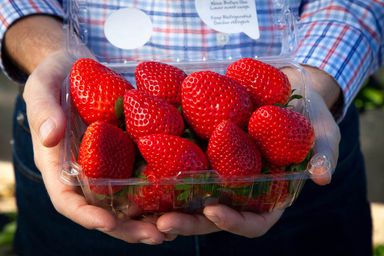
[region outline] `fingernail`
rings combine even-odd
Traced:
[[[178,234],[177,231],[172,228],[167,228],[169,229],[165,229],[159,230],[162,232],[168,234],[172,234],[170,235],[176,234],[174,235]]]
[[[166,234],[165,237],[165,241],[173,241],[178,237],[177,234]]]
[[[149,245],[153,245],[160,244],[160,243],[155,241],[152,239],[149,238],[147,239],[140,240],[140,243],[148,244]]]
[[[40,126],[39,132],[40,140],[44,142],[49,135],[55,128],[56,127],[54,121],[50,118],[49,118]]]
[[[216,224],[220,222],[220,218],[218,216],[214,215],[206,215],[207,218],[211,221]]]

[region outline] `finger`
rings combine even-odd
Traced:
[[[166,239],[165,235],[160,232],[154,224],[137,220],[131,220],[123,221],[119,222],[117,226],[113,230],[107,231],[103,231],[109,235],[127,242],[130,243],[142,243],[151,245],[155,245],[160,244]]]
[[[178,236],[179,235],[173,234],[165,233],[165,241],[174,241]]]
[[[337,163],[339,143],[340,141],[340,133],[339,128],[330,112],[325,110],[327,109],[324,102],[319,95],[309,90],[309,97],[315,106],[310,106],[309,111],[315,132],[316,138],[314,150],[316,154],[311,158],[309,171],[311,174],[311,178],[317,185],[325,185],[330,183],[332,175]],[[325,111],[320,111],[322,109]]]
[[[96,206],[90,205],[82,195],[78,194],[75,187],[66,185],[60,181],[59,171],[54,169],[58,168],[58,161],[53,165],[51,161],[51,171],[46,170],[47,165],[42,165],[43,170],[42,173],[45,185],[50,196],[52,202],[56,210],[63,215],[82,226],[88,229],[96,229],[126,242],[133,243],[159,244],[163,242],[165,238],[164,234],[158,231],[156,227],[153,223],[149,222],[130,220],[118,220],[113,214],[106,210]],[[59,145],[47,151],[48,155],[55,150]]]
[[[309,172],[311,176],[312,181],[319,185],[326,185],[330,183],[331,182],[332,174],[332,169],[331,164],[327,157],[323,155],[315,155],[310,161],[309,167]]]
[[[318,167],[314,168],[311,168],[310,173],[311,171],[311,177],[312,181],[318,185],[319,185],[323,186],[328,184],[331,182],[332,176],[330,172],[322,167]]]
[[[196,214],[197,215],[183,214],[184,213],[170,212],[172,213],[167,213],[158,218],[157,227],[160,231],[168,234],[189,235],[197,235],[206,234],[214,232],[221,230],[216,226],[204,216]]]
[[[88,204],[83,196],[77,193],[77,187],[67,185],[61,182],[60,177],[60,162],[57,156],[58,156],[60,148],[59,144],[58,146],[51,148],[46,148],[42,146],[35,146],[35,154],[45,155],[44,161],[39,161],[39,167],[41,171],[45,186],[52,202],[56,210],[70,219],[88,229],[93,229],[112,230],[116,225],[116,220],[112,214],[101,208],[94,206]]]
[[[151,223],[155,225],[156,225],[157,219],[158,221],[159,216],[153,215],[147,215],[149,216],[144,216],[141,220],[145,222]],[[172,241],[176,239],[178,235],[177,234],[165,233],[164,234],[164,240],[167,241]]]
[[[28,119],[32,133],[36,135],[44,146],[50,147],[55,145],[64,137],[65,123],[65,117],[62,109],[60,105],[60,90],[63,81],[69,69],[69,59],[67,64],[63,61],[58,64],[56,62],[48,61],[39,65],[37,69],[31,74],[26,83],[23,96],[26,102]]]
[[[159,216],[153,215],[147,215],[149,216],[144,216],[141,220],[145,222],[151,223],[155,225],[156,225],[157,219],[158,221]],[[165,233],[164,234],[164,240],[167,241],[172,241],[176,239],[178,235],[177,234]]]
[[[205,207],[204,211],[204,215],[210,220],[215,223],[217,227],[223,230],[236,234],[250,238],[258,237],[264,235],[278,220],[281,216],[284,210],[277,209],[270,213],[261,214],[257,214],[249,212],[239,212],[226,206],[222,205],[213,205]]]

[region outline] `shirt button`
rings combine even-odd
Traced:
[[[229,35],[224,33],[217,33],[216,36],[216,38],[218,45],[226,45],[229,41]]]

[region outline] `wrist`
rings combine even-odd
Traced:
[[[33,15],[21,19],[11,26],[6,33],[4,38],[3,53],[3,58],[8,58],[5,62],[11,65],[10,69],[18,69],[28,75],[48,56],[55,52],[65,48],[64,43],[64,32],[62,24],[58,19],[53,16],[43,15]]]
[[[322,70],[318,69],[319,68],[304,65],[304,70],[308,73],[311,80],[311,84],[313,89],[322,97],[328,108],[332,110],[337,106],[340,106],[340,103],[342,103],[342,95],[340,87],[334,78]]]
[[[325,103],[335,119],[338,120],[342,114],[343,107],[344,103],[343,95],[340,87],[336,80],[330,75],[324,71],[315,67],[310,66],[306,65],[303,65],[304,69],[309,75],[311,79],[311,84],[313,88],[323,99]]]

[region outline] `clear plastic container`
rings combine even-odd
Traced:
[[[171,25],[153,17],[152,5],[156,1],[110,1],[82,0],[66,1],[66,23],[68,52],[76,58],[87,56],[84,50],[84,46],[89,48],[98,61],[122,74],[133,84],[135,83],[133,73],[137,64],[146,60],[153,60],[167,63],[179,67],[187,73],[203,70],[210,70],[220,73],[224,73],[228,65],[238,59],[245,57],[255,58],[279,68],[289,68],[298,74],[299,80],[291,81],[293,85],[304,98],[295,102],[295,109],[309,117],[305,89],[309,82],[302,68],[292,61],[292,55],[296,47],[296,18],[286,1],[266,0],[264,4],[259,1],[245,1],[214,1],[196,0],[182,1],[160,0],[155,3],[160,6],[158,11],[166,13],[171,8],[185,10],[186,15],[169,15],[172,29],[187,30],[199,23],[199,30],[207,31],[207,42],[215,41],[215,48],[208,45],[199,51],[187,51],[194,38],[183,37],[181,44],[186,47],[173,51],[162,48],[149,50],[161,40],[171,40],[162,34],[163,30]],[[116,179],[92,179],[85,176],[76,160],[81,139],[86,127],[72,105],[69,90],[68,78],[64,83],[62,93],[62,104],[67,116],[67,124],[62,153],[62,163],[61,180],[67,184],[81,187],[86,199],[92,204],[101,206],[114,212],[119,216],[132,217],[139,215],[175,211],[199,213],[206,204],[222,203],[241,211],[268,212],[276,208],[284,208],[290,206],[298,196],[304,184],[311,176],[309,169],[314,165],[330,168],[329,161],[322,152],[315,152],[307,168],[300,171],[275,175],[267,174],[252,177],[223,180],[212,170],[190,173],[185,172],[175,177],[165,179],[159,184],[153,184],[142,178]],[[142,194],[151,189],[164,191],[151,205],[141,204]],[[139,33],[140,40],[124,41],[112,33]],[[247,51],[231,51],[231,46],[240,41],[250,45]],[[95,194],[89,187],[101,186],[109,188],[110,194],[106,195]],[[147,23],[144,28],[128,22],[129,26],[120,22],[126,18],[132,22],[131,15],[137,15],[137,23]],[[95,36],[105,35],[98,42],[102,41],[102,47],[96,43]],[[124,187],[119,192],[113,193],[113,186]],[[223,23],[214,23],[218,19],[225,19]],[[225,26],[229,22],[236,26]],[[237,185],[228,187],[228,183]]]

